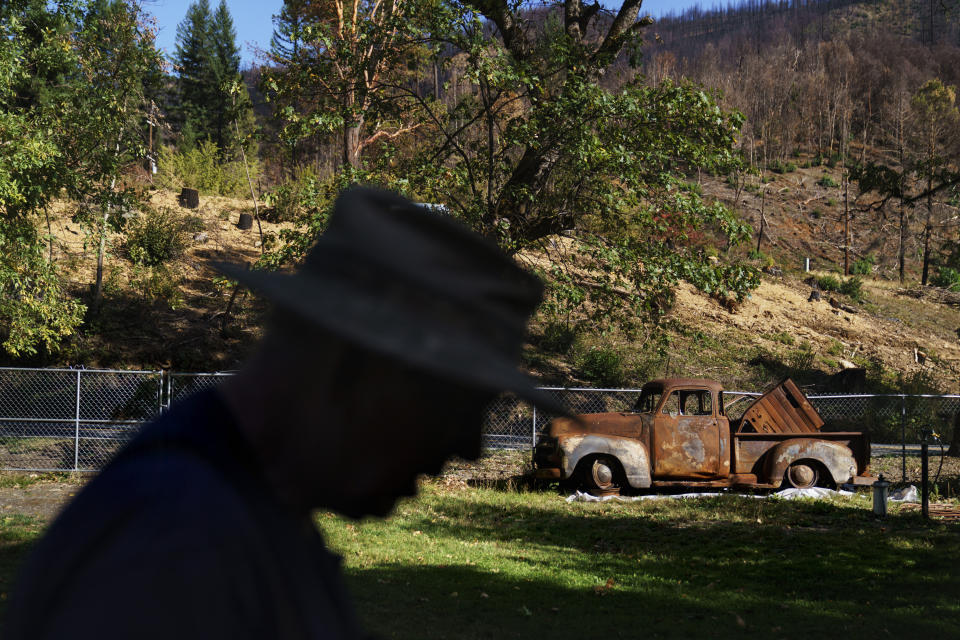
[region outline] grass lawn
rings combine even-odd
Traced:
[[[513,491],[472,486],[456,474],[424,483],[421,497],[402,503],[391,520],[356,522],[323,513],[316,518],[331,547],[344,556],[347,576],[365,626],[386,638],[666,638],[960,637],[960,524],[924,523],[917,514],[894,507],[888,519],[879,522],[870,512],[869,495],[833,501],[760,500],[730,496],[693,500],[665,500],[634,503],[568,503],[557,493]],[[44,520],[20,514],[0,515],[0,607],[29,545],[43,532]]]
[[[345,557],[346,569],[363,621],[372,630],[388,638],[519,638],[758,637],[769,638],[852,637],[960,637],[960,525],[926,524],[914,513],[893,514],[881,523],[870,512],[869,495],[834,502],[763,500],[732,497],[635,503],[567,504],[559,494],[507,492],[480,488],[449,487],[428,482],[420,499],[402,504],[392,520],[353,523],[325,513],[318,518],[330,545]]]

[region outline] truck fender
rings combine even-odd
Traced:
[[[564,478],[571,478],[580,461],[587,456],[601,454],[615,458],[622,466],[628,482],[632,488],[647,488],[651,486],[649,458],[645,446],[633,439],[612,436],[590,435],[579,435],[560,438],[559,444],[562,452]]]
[[[806,438],[796,438],[779,443],[767,453],[764,465],[766,476],[771,483],[781,483],[786,470],[793,462],[804,459],[819,461],[829,472],[833,480],[838,486],[849,481],[851,477],[857,475],[857,465],[851,450],[846,446],[836,442]]]

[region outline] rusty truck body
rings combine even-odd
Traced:
[[[836,486],[846,483],[869,484],[875,479],[869,476],[870,444],[865,433],[820,431],[825,423],[798,387],[789,378],[754,400],[739,418],[728,418],[728,411],[743,395],[724,406],[724,391],[718,382],[705,379],[663,379],[646,383],[632,411],[555,418],[533,452],[536,478],[576,484],[595,494],[610,494],[622,489],[644,490],[674,487],[743,487],[762,488]]]

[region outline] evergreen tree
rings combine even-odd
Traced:
[[[239,81],[240,52],[236,42],[236,34],[232,18],[224,0],[221,0],[211,23],[212,58],[211,63],[211,72],[215,94],[211,107],[211,138],[221,149],[226,150],[235,137],[231,135],[232,123],[237,116],[229,88]]]
[[[212,83],[210,73],[211,47],[211,14],[208,0],[199,0],[189,5],[185,18],[177,27],[175,58],[175,64],[178,74],[178,86],[179,102],[178,113],[181,130],[181,147],[192,148],[198,140],[208,137],[208,125],[207,111],[213,100]]]
[[[210,140],[225,154],[238,143],[234,120],[249,121],[242,112],[250,108],[249,101],[237,101],[230,88],[240,81],[239,65],[240,57],[233,21],[225,1],[221,0],[215,12],[211,13],[209,0],[198,0],[191,4],[184,19],[178,27],[175,60],[179,74],[178,87],[182,148],[192,148],[199,140]]]
[[[271,39],[271,56],[276,60],[293,60],[298,57],[304,34],[305,27],[309,19],[307,15],[307,2],[303,0],[284,0],[280,13],[273,17],[274,27],[273,35]]]

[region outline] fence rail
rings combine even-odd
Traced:
[[[146,423],[170,407],[173,402],[219,383],[230,372],[208,373],[179,373],[154,371],[0,368],[0,468],[7,470],[53,471],[97,471]],[[905,478],[907,445],[918,443],[924,428],[950,434],[960,419],[960,395],[910,395],[896,394],[834,395],[807,396],[826,422],[825,430],[868,430],[874,443],[899,444]],[[483,429],[485,447],[495,449],[531,449],[553,417],[506,393],[489,405]],[[612,389],[543,387],[572,413],[590,413],[631,411],[640,396],[640,389]],[[729,417],[738,418],[749,403],[743,401],[730,410]],[[724,396],[758,396],[757,392],[727,391]]]

